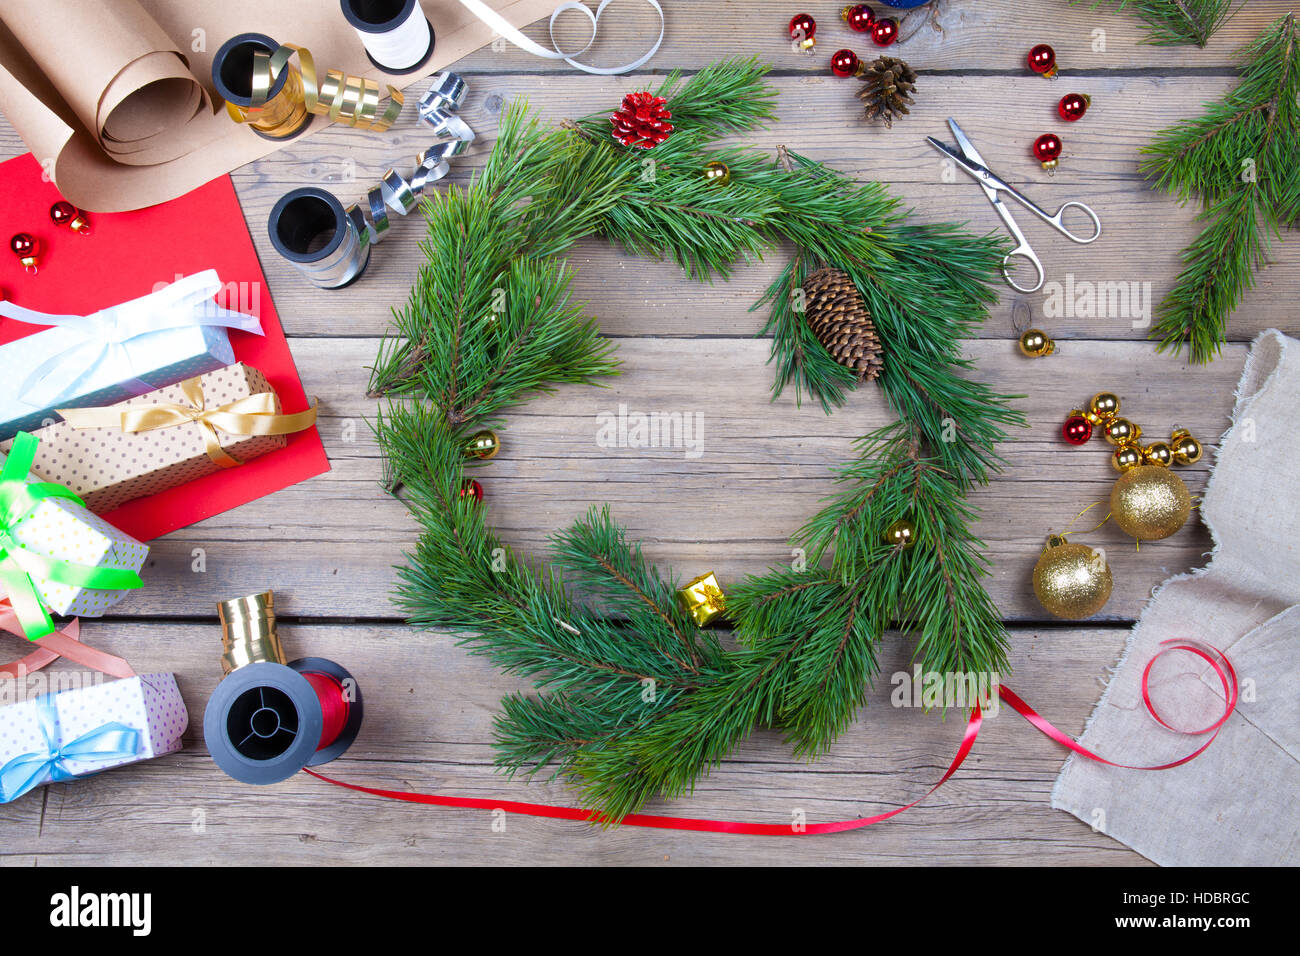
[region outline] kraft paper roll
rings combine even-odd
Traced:
[[[283,146],[232,123],[210,82],[212,58],[222,43],[238,33],[257,32],[309,48],[319,63],[353,74],[383,79],[336,4],[311,0],[66,0],[4,0],[0,5],[0,108],[70,202],[92,212],[125,211],[166,201]],[[421,0],[421,6],[439,36],[434,55],[416,72],[404,75],[403,84],[431,74],[493,40],[492,30],[455,0]],[[490,5],[513,25],[523,26],[550,15],[557,0],[491,0]],[[329,125],[318,119],[305,135]]]

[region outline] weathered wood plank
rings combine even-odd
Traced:
[[[574,386],[536,399],[508,418],[502,453],[481,470],[492,521],[508,544],[539,555],[548,537],[597,502],[607,501],[653,560],[687,577],[711,568],[726,582],[792,560],[787,540],[834,490],[829,468],[851,457],[851,440],[892,418],[876,388],[867,388],[832,417],[809,405],[797,409],[790,394],[771,404],[766,341],[701,338],[687,341],[638,339],[618,343],[624,371],[604,388]],[[118,607],[117,614],[162,616],[210,614],[214,601],[270,585],[287,590],[295,614],[373,618],[395,615],[388,602],[394,566],[417,533],[402,504],[377,491],[382,469],[367,424],[378,404],[363,397],[372,341],[299,339],[294,345],[303,379],[322,402],[321,429],[334,466],[332,473],[156,541],[147,572],[149,586]],[[1009,463],[1005,473],[971,499],[985,514],[978,527],[992,564],[989,593],[1010,620],[1043,620],[1029,585],[1029,574],[1048,530],[1060,531],[1079,510],[1108,495],[1114,477],[1103,442],[1079,450],[1061,443],[1058,429],[1070,402],[1084,402],[1096,390],[1115,390],[1150,436],[1183,423],[1210,445],[1225,428],[1246,348],[1236,345],[1209,367],[1188,368],[1141,343],[1074,343],[1045,361],[1024,359],[1008,342],[971,342],[980,375],[997,389],[1028,397],[1020,402],[1031,424],[1002,449]],[[1102,619],[1134,619],[1152,587],[1171,574],[1204,564],[1210,538],[1199,525],[1136,552],[1112,524],[1085,539],[1107,549],[1115,571],[1116,591]],[[702,446],[696,458],[685,448],[601,447],[599,414],[617,415],[621,404],[631,412],[702,416]],[[1195,468],[1179,469],[1195,494],[1203,488],[1210,456]],[[204,573],[192,573],[195,547],[203,549]]]
[[[541,862],[596,863],[706,863],[776,861],[795,863],[1142,864],[1141,857],[1048,804],[1049,791],[1065,755],[1008,711],[991,719],[962,771],[932,798],[895,820],[836,838],[745,838],[631,829],[605,833],[574,823],[508,815],[504,832],[494,832],[489,812],[411,807],[338,790],[304,776],[264,789],[226,779],[205,754],[201,730],[203,709],[220,675],[217,626],[90,622],[85,635],[97,645],[131,658],[139,669],[176,671],[192,717],[184,752],[38,792],[0,808],[0,864],[29,865],[96,863],[269,864]],[[577,805],[575,792],[563,784],[511,782],[493,772],[490,722],[500,696],[520,686],[438,633],[417,633],[397,626],[285,626],[282,634],[288,653],[336,658],[357,676],[367,705],[362,735],[347,755],[323,769],[340,779],[393,789]],[[694,796],[650,809],[668,814],[785,823],[798,808],[813,822],[878,813],[918,797],[941,775],[961,737],[963,720],[889,705],[889,674],[908,669],[909,650],[895,636],[884,645],[881,679],[860,719],[824,758],[811,765],[795,759],[775,733],[758,734],[701,784]],[[1069,733],[1079,733],[1100,689],[1098,680],[1120,655],[1125,631],[1094,629],[1013,632],[1014,687]]]
[[[785,144],[862,180],[877,178],[925,221],[966,221],[974,232],[1001,231],[1001,225],[978,186],[924,142],[926,134],[950,140],[945,118],[956,117],[994,168],[1043,206],[1054,209],[1068,199],[1093,205],[1103,223],[1103,237],[1090,246],[1074,245],[1020,209],[1016,215],[1044,264],[1048,285],[1028,298],[1037,320],[1057,338],[1144,339],[1154,309],[1172,286],[1181,266],[1180,252],[1199,234],[1195,206],[1183,207],[1147,187],[1137,172],[1138,151],[1160,129],[1175,124],[1230,85],[1222,78],[1091,77],[1080,84],[1095,97],[1094,111],[1062,132],[1067,152],[1055,176],[1046,175],[1028,153],[1035,136],[1060,125],[1054,105],[1062,91],[1036,77],[944,76],[924,77],[914,113],[889,131],[859,125],[852,84],[829,78],[779,78],[778,123],[748,140],[762,149]],[[421,223],[401,220],[375,252],[364,280],[325,299],[272,250],[264,228],[271,207],[284,191],[307,182],[323,185],[351,202],[396,159],[399,165],[423,146],[417,133],[407,129],[383,141],[339,129],[283,150],[236,173],[240,197],[272,291],[292,334],[381,334],[389,325],[391,308],[403,305],[422,256],[413,238],[421,234]],[[733,281],[704,284],[685,278],[673,264],[647,265],[596,240],[581,243],[573,253],[575,297],[589,303],[609,334],[633,336],[744,335],[761,326],[761,317],[748,311],[784,264],[784,254],[738,270]],[[486,158],[498,119],[483,106],[494,98],[526,95],[549,121],[606,109],[617,97],[617,84],[603,78],[569,77],[478,78],[465,116],[484,137],[484,144],[456,166],[454,180],[463,183]],[[1270,325],[1296,329],[1294,312],[1280,292],[1300,282],[1300,242],[1276,243],[1273,261],[1232,318],[1230,337],[1245,342]],[[1002,302],[980,336],[1003,338],[1010,334],[1010,304],[1018,294],[1001,285]],[[1092,307],[1081,298],[1083,289],[1101,283],[1122,283],[1140,299],[1111,299]]]
[[[929,9],[904,22],[906,40],[890,51],[933,69],[1021,72],[1028,49],[1039,41],[1053,44],[1063,73],[1125,69],[1222,68],[1234,62],[1232,53],[1287,9],[1284,3],[1250,2],[1202,49],[1191,46],[1170,52],[1141,42],[1146,35],[1136,18],[1087,3],[1062,0],[1019,0],[1011,5],[965,0],[940,0],[936,29],[928,23]],[[839,18],[836,5],[806,5],[818,23],[816,51],[811,55],[792,53],[786,28],[791,16],[803,7],[774,0],[714,0],[708,4],[664,4],[668,17],[664,49],[649,65],[662,70],[700,68],[725,55],[755,55],[785,70],[824,71],[827,59],[837,48],[849,46],[861,53],[875,50],[868,38],[852,32]],[[649,6],[632,0],[621,0],[602,15],[600,38],[585,62],[608,64],[628,62],[646,49],[658,30],[658,19]],[[559,72],[564,68],[521,52],[507,44],[501,49],[484,48],[461,61],[461,68],[490,73],[523,74]],[[567,49],[580,47],[591,34],[585,18],[562,19],[557,34]],[[547,42],[544,23],[526,31],[541,43]],[[902,16],[906,13],[875,4],[878,15]]]
[[[1103,221],[1103,237],[1091,246],[1075,246],[1024,212],[1018,216],[1045,266],[1049,285],[1028,298],[1037,321],[1059,339],[1144,339],[1152,311],[1170,288],[1180,268],[1180,253],[1198,233],[1194,206],[1183,207],[1147,188],[1137,173],[1138,150],[1157,130],[1178,122],[1231,84],[1225,77],[1098,76],[1080,82],[1096,99],[1088,118],[1062,131],[1068,148],[1060,170],[1051,178],[1039,170],[1027,151],[1035,136],[1053,125],[1056,88],[1035,77],[925,76],[915,113],[890,131],[858,126],[852,85],[828,77],[776,78],[781,93],[778,124],[749,141],[765,149],[784,143],[860,179],[879,178],[925,221],[966,221],[974,231],[997,231],[1001,226],[978,187],[924,143],[925,134],[948,138],[945,117],[956,116],[996,169],[1048,208],[1072,198],[1092,204]],[[272,250],[264,228],[270,209],[283,192],[306,183],[323,185],[350,203],[391,165],[402,166],[428,143],[415,128],[405,127],[381,137],[330,129],[235,172],[235,183],[278,308],[291,335],[380,335],[389,327],[391,309],[403,305],[420,261],[418,219],[397,221],[374,255],[365,279],[348,289],[323,296]],[[600,242],[587,240],[574,249],[574,297],[589,304],[608,334],[626,336],[749,335],[762,321],[748,310],[783,265],[783,256],[739,267],[732,281],[703,284],[687,279],[672,265],[647,265]],[[608,109],[623,87],[641,81],[565,75],[534,77],[477,77],[465,115],[484,143],[457,164],[452,180],[463,184],[485,160],[498,118],[487,107],[499,98],[526,94],[548,120]],[[1264,327],[1299,328],[1285,291],[1300,281],[1300,242],[1276,243],[1273,261],[1233,316],[1228,333],[1232,341],[1248,341]],[[1139,296],[1090,307],[1071,291],[1119,282]],[[1010,304],[1017,294],[1002,286],[1002,301],[980,336],[1002,339],[1010,334]],[[0,154],[22,149],[13,136],[0,142]]]

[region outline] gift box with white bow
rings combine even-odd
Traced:
[[[174,676],[169,673],[152,673],[103,682],[102,675],[85,673],[89,685],[49,693],[0,708],[0,803],[8,803],[37,787],[95,773],[180,750],[189,718]]]
[[[208,270],[179,280],[145,296],[85,316],[44,314],[0,300],[0,316],[26,323],[53,326],[0,346],[0,366],[7,371],[0,379],[0,441],[23,431],[30,431],[59,419],[54,410],[63,407],[99,406],[131,398],[235,362],[228,334],[230,328],[262,335],[257,317],[219,307],[213,297],[223,288],[215,270]]]

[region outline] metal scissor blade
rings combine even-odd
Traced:
[[[958,144],[958,148],[970,163],[982,167],[985,171],[989,170],[988,164],[954,119],[950,117],[947,121]]]
[[[969,175],[977,179],[982,179],[988,172],[985,168],[973,162],[959,151],[931,136],[925,137],[929,144],[950,158]]]

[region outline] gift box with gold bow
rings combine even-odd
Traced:
[[[314,425],[315,408],[294,414],[282,414],[280,402],[264,375],[256,368],[239,363],[106,407],[58,410],[63,419],[34,433],[42,440],[31,470],[42,479],[64,485],[80,497],[91,511],[103,515],[128,501],[162,491],[285,447],[288,435]]]

